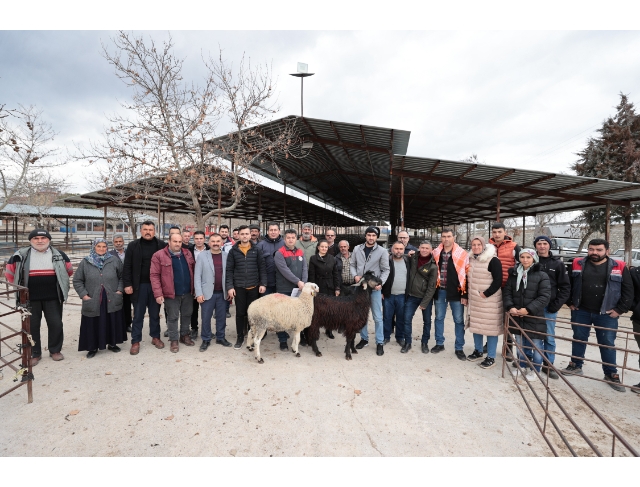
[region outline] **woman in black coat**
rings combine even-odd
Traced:
[[[332,296],[340,296],[340,271],[339,267],[336,263],[336,258],[332,255],[328,253],[328,242],[322,239],[317,246],[317,253],[310,258],[308,274],[308,282],[312,282],[318,285],[320,289],[320,293]],[[328,337],[333,339],[334,337],[331,331],[327,331],[326,334]]]
[[[525,332],[527,337],[522,335],[520,329],[516,328],[511,324],[509,331],[513,333],[518,344],[518,356],[522,370],[526,372],[526,378],[530,380],[536,377],[535,373],[529,367],[520,349],[524,349],[526,355],[534,365],[536,371],[540,371],[543,359],[539,351],[534,349],[534,344],[539,350],[543,350],[544,335],[539,333],[546,333],[547,329],[544,313],[544,308],[549,302],[551,295],[551,289],[548,275],[540,269],[537,253],[531,249],[522,249],[519,256],[520,263],[508,270],[508,278],[503,291],[503,298],[504,308]],[[513,372],[518,377],[519,371],[517,367]],[[528,316],[535,316],[543,319],[528,318]]]

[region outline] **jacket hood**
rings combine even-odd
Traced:
[[[486,245],[484,250],[478,255],[476,259],[480,262],[485,262],[489,261],[494,257],[495,257],[497,252],[495,247],[494,245],[490,243]]]

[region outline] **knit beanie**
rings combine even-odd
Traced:
[[[35,237],[42,236],[47,238],[52,241],[52,238],[50,234],[47,230],[43,229],[35,229],[30,232],[28,239],[30,240]]]

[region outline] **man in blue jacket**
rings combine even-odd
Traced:
[[[571,295],[567,303],[572,310],[571,321],[585,326],[573,325],[573,339],[583,342],[588,341],[592,325],[610,330],[596,329],[596,337],[598,344],[611,347],[615,346],[616,332],[618,325],[618,317],[628,311],[633,301],[634,294],[633,285],[629,271],[623,262],[612,259],[606,255],[610,245],[605,239],[594,239],[589,242],[587,258],[578,258],[573,261],[571,274],[573,283]],[[626,392],[621,384],[616,366],[616,349],[599,347],[604,374],[604,378],[615,391]],[[587,343],[572,342],[572,360],[562,373],[566,375],[581,375]]]

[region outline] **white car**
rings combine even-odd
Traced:
[[[640,266],[640,249],[632,249],[631,254],[632,258],[632,262],[631,264],[633,267]],[[624,261],[624,249],[619,249],[609,255],[616,260]]]

